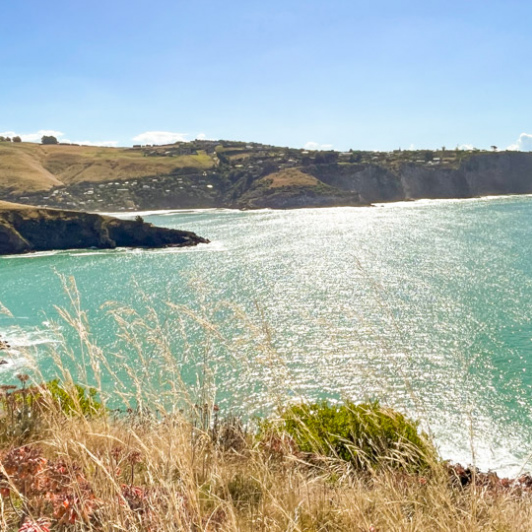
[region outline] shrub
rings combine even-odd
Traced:
[[[91,417],[104,412],[104,406],[96,399],[97,391],[91,388],[87,389],[78,385],[73,385],[72,389],[65,388],[58,379],[50,381],[40,386],[26,387],[28,375],[17,375],[23,386],[19,388],[14,385],[0,385],[0,442],[15,441],[20,444],[31,440],[33,436],[42,431],[46,425],[46,413],[51,408],[65,415],[78,415],[86,417]],[[48,400],[46,391],[50,394]]]
[[[378,403],[362,404],[356,405],[350,402],[339,405],[331,405],[324,401],[319,403],[294,405],[281,412],[282,429],[292,437],[301,451],[335,457],[351,462],[356,469],[364,469],[385,466],[404,469],[421,469],[429,466],[435,459],[435,451],[425,435],[418,431],[418,424],[409,420],[399,413],[392,410],[380,407]]]
[[[93,388],[86,389],[79,385],[73,385],[72,389],[66,389],[60,383],[58,379],[46,382],[46,388],[50,393],[53,399],[59,406],[63,413],[68,414],[80,414],[87,417],[90,417],[102,412],[103,408],[101,403],[96,399],[97,391]]]
[[[54,136],[48,136],[44,135],[41,139],[41,143],[44,145],[54,145],[58,144],[58,141],[56,137]]]

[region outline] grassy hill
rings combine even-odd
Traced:
[[[143,151],[124,148],[108,148],[68,145],[42,145],[31,143],[14,143],[0,142],[0,190],[21,194],[39,191],[47,191],[55,187],[67,186],[83,182],[95,183],[143,178],[147,176],[170,174],[176,170],[187,168],[200,170],[211,169],[214,165],[213,159],[204,153],[174,157],[146,157]]]
[[[301,163],[300,150],[285,152],[285,148],[228,141],[195,141],[163,146],[146,146],[130,148],[111,148],[70,145],[43,145],[31,143],[0,142],[0,198],[23,203],[72,209],[103,210],[122,210],[162,208],[232,206],[244,207],[285,205],[292,206],[295,197],[305,197],[318,206],[324,202],[319,197],[323,192],[336,198],[326,200],[327,205],[337,202],[338,191],[296,167]]]
[[[131,148],[109,148],[72,145],[44,145],[29,143],[0,142],[0,199],[48,207],[95,211],[113,211],[218,207],[241,208],[285,208],[354,205],[422,198],[456,198],[495,194],[532,193],[532,153],[452,150],[427,150],[382,152],[354,151],[343,152],[302,150],[254,143],[220,140],[197,140],[161,146],[138,146]]]

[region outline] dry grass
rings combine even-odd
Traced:
[[[34,207],[20,204],[2,201],[0,199],[0,212],[2,211],[25,210],[25,211],[35,209]]]
[[[316,186],[322,183],[316,178],[297,169],[286,169],[266,176],[262,181],[268,182],[270,188],[277,188],[291,186]]]
[[[270,442],[258,441],[226,424],[214,439],[212,431],[205,432],[181,416],[167,417],[156,422],[133,415],[121,420],[100,419],[86,420],[80,416],[66,417],[50,408],[36,441],[23,448],[5,444],[1,466],[10,473],[4,480],[0,522],[4,531],[18,530],[23,521],[49,519],[50,530],[159,531],[194,530],[253,531],[498,531],[532,531],[531,495],[520,491],[495,491],[474,485],[464,488],[452,484],[442,467],[423,477],[388,471],[362,475],[351,472],[344,462],[331,461],[311,466],[280,439]],[[37,469],[26,459],[15,471],[11,464],[16,453],[39,463]],[[57,482],[50,489],[48,477]]]
[[[22,193],[48,190],[56,186],[73,184],[85,181],[96,182],[129,180],[156,175],[166,175],[179,168],[195,168],[202,170],[212,168],[214,163],[210,157],[205,154],[179,156],[175,157],[144,157],[140,151],[121,148],[110,148],[79,146],[43,145],[28,143],[0,143],[0,187]]]

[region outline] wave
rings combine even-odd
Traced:
[[[1,335],[4,340],[5,339],[12,349],[22,349],[35,347],[41,345],[57,343],[57,339],[53,335],[49,329],[49,322],[44,322],[43,325],[47,328],[32,327],[24,328],[17,325],[1,328]]]
[[[75,257],[106,256],[111,255],[122,254],[161,253],[184,253],[210,251],[226,251],[225,246],[219,242],[207,244],[199,244],[193,247],[178,247],[156,248],[135,248],[119,247],[112,249],[83,249],[61,250],[55,250],[43,252],[34,252],[22,254],[16,254],[0,256],[1,260],[18,259],[36,259],[56,256]]]
[[[226,245],[219,241],[218,241],[207,244],[198,244],[197,246],[187,247],[171,247],[155,249],[125,249],[128,253],[145,254],[155,254],[159,255],[164,254],[187,253],[210,252],[220,252],[227,251]]]
[[[415,206],[426,205],[451,204],[455,203],[476,202],[484,202],[498,200],[511,200],[520,199],[524,197],[532,197],[532,194],[507,194],[505,195],[490,195],[467,198],[441,198],[435,199],[423,198],[412,200],[405,200],[394,202],[373,203],[372,205],[376,207],[383,207],[387,208],[396,207],[404,207],[406,208]]]
[[[31,368],[35,366],[36,360],[43,351],[45,346],[57,344],[59,340],[55,338],[49,328],[49,322],[42,322],[45,328],[33,327],[24,328],[17,325],[5,327],[0,329],[2,339],[8,343],[9,347],[0,353],[0,358],[4,361],[0,366],[0,374],[5,373],[10,373],[14,371],[19,371],[24,368]]]
[[[153,210],[135,211],[101,212],[95,212],[94,214],[109,216],[111,216],[122,219],[133,219],[137,216],[159,216],[182,215],[191,214],[214,213],[232,213],[249,212],[238,209],[222,208],[199,208],[197,209],[171,209]]]
[[[13,254],[0,256],[0,259],[6,260],[13,259],[30,259],[48,257],[54,256],[65,252],[62,250],[52,250],[50,251],[35,252],[20,254]]]

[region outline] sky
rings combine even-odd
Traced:
[[[3,1],[0,23],[0,134],[21,135],[24,140],[38,141],[44,132],[54,134],[63,141],[120,146],[171,142],[201,138],[252,141],[299,148],[382,150],[467,147],[532,150],[532,69],[530,65],[532,2],[508,0],[410,0],[244,0],[105,0]]]

